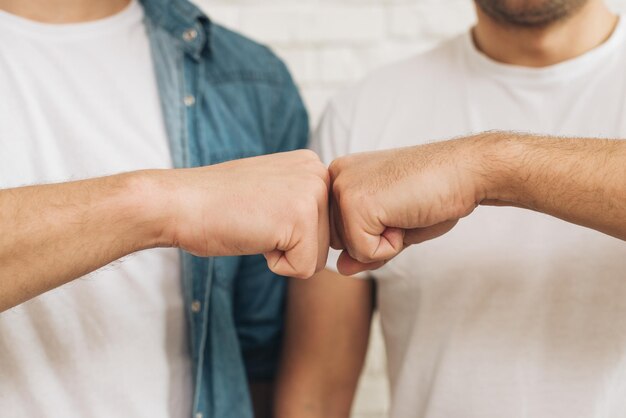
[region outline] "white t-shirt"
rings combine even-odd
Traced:
[[[540,214],[520,209],[480,207],[446,236],[409,249],[383,269],[374,273],[378,286],[378,299],[387,350],[392,394],[392,417],[449,418],[555,418],[626,417],[626,244],[614,238]],[[333,101],[319,129],[314,146],[327,163],[343,154],[419,144],[492,129],[524,131],[557,135],[626,138],[626,24],[622,21],[607,42],[582,56],[554,66],[537,69],[505,65],[490,60],[476,49],[468,33],[451,40],[434,50],[380,70]]]
[[[151,417],[186,417],[191,415],[191,373],[177,250],[159,249],[139,253],[0,314],[0,417]],[[0,12],[0,188],[91,177],[146,168],[168,168],[172,165],[141,6],[134,0],[124,11],[109,18],[88,23],[61,25],[41,24]]]

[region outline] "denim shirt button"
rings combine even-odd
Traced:
[[[189,107],[194,105],[195,103],[195,97],[192,95],[188,95],[184,97],[183,101],[185,105],[185,106]]]
[[[190,308],[193,313],[199,313],[201,309],[201,302],[197,300],[194,300],[191,304]]]
[[[190,42],[197,38],[198,34],[198,32],[196,29],[192,28],[185,30],[182,35],[183,40],[187,42]]]

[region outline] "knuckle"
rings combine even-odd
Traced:
[[[320,177],[314,176],[309,176],[301,181],[298,185],[297,193],[298,197],[295,199],[304,206],[318,207],[318,203],[325,201],[328,196],[328,185]]]
[[[332,182],[332,193],[337,199],[341,198],[342,200],[351,201],[361,199],[362,193],[360,185],[356,182],[352,181],[349,177],[343,176],[336,179]]]
[[[313,151],[309,149],[301,149],[297,151],[296,151],[301,157],[307,160],[320,162],[319,157],[316,152]]]
[[[330,176],[328,170],[325,166],[320,163],[320,164],[316,166],[313,170],[315,177],[321,180],[328,186],[330,183]]]
[[[331,174],[331,175],[335,175],[339,173],[341,171],[343,160],[344,157],[339,157],[331,162],[329,166],[329,170]]]
[[[334,196],[338,197],[344,194],[344,190],[346,189],[344,185],[344,181],[341,180],[341,179],[337,179],[332,182],[331,190]]]
[[[330,176],[329,171],[324,164],[320,161],[319,163],[316,163],[312,170],[314,172],[315,176],[323,180],[325,184],[330,184]]]
[[[323,179],[317,178],[313,184],[312,187],[313,192],[316,197],[316,200],[325,199],[327,198],[328,194],[328,185]]]
[[[329,170],[325,167],[323,167],[323,172],[322,170],[321,176],[327,188],[327,190],[331,182],[331,176]]]

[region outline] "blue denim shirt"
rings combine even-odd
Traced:
[[[175,167],[190,167],[208,165],[234,159],[301,148],[306,145],[309,130],[306,112],[295,86],[284,64],[268,49],[213,23],[195,6],[185,0],[142,0],[161,98],[164,117]],[[285,279],[276,276],[269,271],[263,256],[201,258],[182,254],[182,277],[189,329],[195,388],[193,411],[195,417],[236,418],[252,418],[248,381],[272,379],[277,365],[281,337],[285,288]]]

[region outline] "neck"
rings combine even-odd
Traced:
[[[603,43],[609,38],[616,26],[618,19],[616,15],[612,14],[601,0],[591,0],[575,14],[561,21],[544,27],[534,28],[510,26],[495,20],[486,15],[477,7],[478,24],[473,28],[474,41],[478,49],[494,60],[504,63],[522,66],[535,67],[540,67],[552,65],[579,56]]]
[[[124,9],[130,2],[130,0],[0,0],[0,10],[28,19],[45,23],[59,24],[70,23],[78,23],[102,19],[108,17],[117,13]]]

